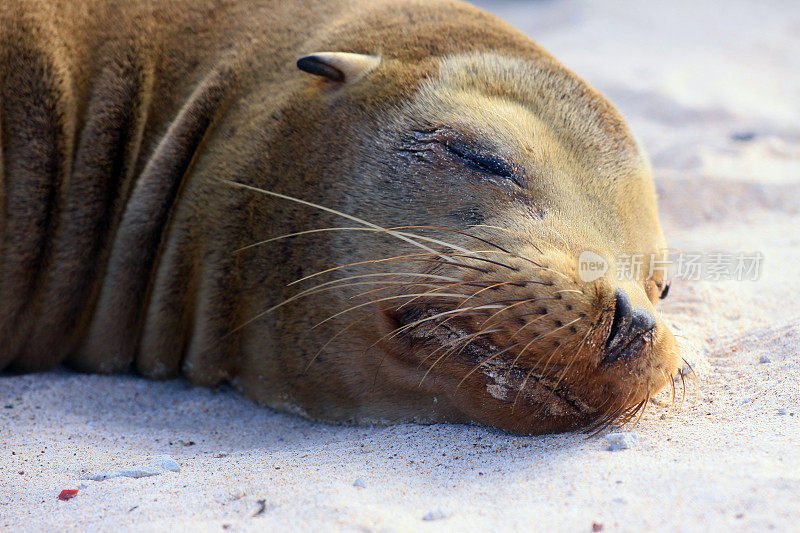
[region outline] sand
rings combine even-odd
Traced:
[[[800,531],[800,123],[800,6],[794,2],[627,2],[487,2],[486,6],[527,32],[616,103],[652,157],[665,229],[671,246],[687,252],[762,252],[764,266],[759,281],[675,281],[662,312],[678,333],[699,374],[699,391],[690,382],[680,411],[652,404],[632,434],[619,437],[574,435],[520,437],[480,427],[452,426],[335,427],[260,408],[228,389],[200,389],[180,380],[152,382],[133,376],[90,376],[61,371],[40,375],[0,377],[0,528],[6,530],[288,530],[453,531],[494,529],[560,531],[674,531],[757,530]],[[76,497],[64,502],[57,498],[62,489],[80,489]]]

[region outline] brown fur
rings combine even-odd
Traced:
[[[660,280],[624,281],[609,275],[586,285],[577,278],[576,255],[589,248],[611,258],[620,253],[654,254],[664,247],[647,163],[613,106],[525,36],[495,18],[468,5],[449,1],[143,1],[137,2],[7,0],[0,14],[0,193],[2,201],[0,264],[0,366],[19,371],[44,370],[62,362],[85,371],[120,372],[130,368],[159,379],[183,373],[193,382],[210,386],[227,381],[255,400],[315,418],[346,421],[473,421],[527,433],[575,428],[621,414],[667,383],[677,368],[675,341],[661,320],[644,355],[609,368],[598,366],[613,313],[614,288],[624,287],[635,305],[652,311]],[[459,304],[428,295],[398,309],[408,298],[365,306],[313,327],[328,317],[367,300],[350,297],[383,286],[368,297],[381,298],[423,292],[437,287],[359,285],[300,298],[261,316],[261,312],[313,285],[349,275],[394,271],[453,277],[472,283],[440,291],[468,296],[487,284],[507,283],[473,296],[472,305],[503,299],[531,299],[514,307],[516,314],[549,313],[523,330],[527,339],[558,333],[500,357],[491,355],[519,340],[514,334],[526,321],[507,310],[494,319],[498,329],[466,350],[438,358],[453,335],[478,332],[487,316],[467,315],[389,336],[403,311],[430,313]],[[269,237],[318,228],[359,225],[327,212],[228,184],[223,179],[320,204],[385,227],[425,224],[474,234],[514,254],[462,254],[459,267],[438,262],[384,262],[337,270],[288,287],[290,282],[339,265],[425,251],[385,232],[337,231],[314,233],[236,251]],[[524,182],[518,189],[463,169],[440,146],[452,132],[489,143],[515,166]],[[381,56],[380,65],[353,83],[334,82],[298,71],[297,58],[321,50]],[[471,250],[499,250],[460,233],[405,229]],[[477,221],[517,233],[469,225]],[[476,258],[505,263],[516,271]],[[402,276],[397,283],[421,280]]]

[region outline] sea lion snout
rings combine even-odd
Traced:
[[[495,252],[479,258],[459,257],[459,264],[440,262],[430,264],[424,273],[443,275],[448,280],[429,282],[430,288],[420,290],[418,283],[403,288],[408,303],[384,310],[390,323],[382,349],[408,364],[417,373],[413,386],[419,390],[443,390],[449,401],[473,420],[523,432],[562,430],[588,426],[639,412],[649,397],[669,380],[675,368],[675,344],[667,326],[657,320],[652,304],[658,294],[648,294],[649,280],[619,280],[611,275],[589,282],[582,281],[574,267],[577,245],[565,247],[570,236],[562,229],[563,242],[548,238],[547,226],[554,227],[551,219],[537,222],[542,238],[533,243],[533,231],[523,235],[507,230],[486,228],[479,238],[486,244],[496,245]]]

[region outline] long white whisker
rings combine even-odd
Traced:
[[[373,300],[356,305],[344,310],[329,317],[311,327],[310,329],[314,329],[323,324],[341,315],[353,310],[369,305],[384,301],[401,298],[416,297],[421,295],[425,295],[425,293],[416,293],[412,294],[391,296]],[[465,298],[466,295],[455,293],[441,293],[436,295],[439,297],[443,296],[446,297]]]
[[[399,231],[388,229],[380,229],[364,227],[334,227],[330,228],[321,228],[291,233],[282,235],[261,241],[245,246],[234,251],[236,253],[265,244],[279,240],[303,235],[323,232],[342,231],[361,231],[385,233],[394,236],[398,235],[422,240],[447,247],[465,253],[471,253],[470,250],[442,240],[413,233]]]
[[[279,308],[303,297],[351,285],[342,283],[343,281],[374,276],[385,276],[404,275],[440,279],[444,281],[459,281],[458,279],[449,277],[430,274],[414,273],[374,273],[370,274],[357,275],[330,281],[320,284],[300,292],[288,298],[277,304],[262,311],[250,319],[231,330],[231,334],[243,328],[262,317]],[[395,283],[393,282],[383,282],[386,283]]]
[[[219,181],[230,185],[290,201],[331,213],[364,225],[371,228],[385,232],[411,244],[432,253],[436,253],[436,250],[428,247],[410,238],[369,222],[365,220],[346,213],[311,202],[294,197],[229,180],[219,179]],[[451,258],[446,258],[447,261],[454,262]]]
[[[420,319],[396,329],[383,336],[370,346],[368,349],[387,338],[392,338],[406,330],[416,326],[427,321],[436,319],[446,315],[452,314],[458,312],[463,312],[487,309],[487,308],[494,309],[501,307],[500,305],[484,305],[480,306],[477,306],[460,309],[455,309],[438,313],[431,316]]]
[[[432,259],[421,259],[424,257],[456,256],[459,254],[447,254],[440,252],[435,253],[422,253],[401,255],[388,258],[375,259],[360,261],[348,264],[335,266],[306,276],[288,283],[287,286],[295,285],[311,278],[346,268],[351,267],[389,262],[394,261],[418,261],[439,262],[438,260]],[[508,266],[491,260],[470,255],[466,257],[472,259],[476,259],[506,267]],[[483,272],[487,272],[486,270],[462,263],[455,262],[454,264],[463,268],[474,269]]]
[[[431,274],[403,272],[384,272],[382,273],[373,273],[350,276],[322,283],[303,291],[303,293],[313,289],[355,279],[371,277],[390,276],[398,276],[421,277],[435,279],[450,282],[459,282],[463,280],[445,276]]]
[[[471,344],[473,339],[482,335],[496,332],[502,330],[491,330],[485,331],[475,333],[467,337],[472,337],[468,342],[460,346],[456,345],[446,351],[433,362],[422,377],[418,386],[421,386],[424,380],[436,365],[446,357],[453,353],[460,354],[465,348]],[[456,388],[460,386],[463,381],[461,381]],[[427,360],[430,356],[429,357],[424,360]]]

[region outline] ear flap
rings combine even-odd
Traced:
[[[377,67],[382,60],[379,56],[341,52],[319,52],[300,58],[297,62],[297,67],[304,72],[324,77],[336,82],[351,83],[358,81]]]

